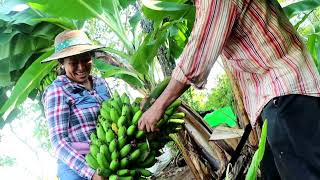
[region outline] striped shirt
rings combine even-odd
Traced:
[[[46,118],[48,122],[49,136],[56,155],[57,155],[58,159],[65,163],[72,169],[76,171],[81,176],[85,178],[91,179],[95,171],[87,165],[84,158],[72,145],[72,143],[81,142],[89,143],[90,139],[90,133],[96,131],[96,121],[101,102],[111,97],[110,96],[109,90],[105,80],[97,77],[92,77],[93,83],[93,89],[90,91],[86,90],[84,86],[71,81],[64,75],[58,77],[44,92],[42,99],[44,106]]]
[[[320,80],[318,72],[314,63],[305,46],[295,30],[283,12],[280,6],[276,0],[196,0],[196,20],[189,41],[180,57],[180,61],[173,72],[173,78],[185,84],[191,84],[198,88],[203,88],[209,73],[218,56],[221,55],[226,62],[228,68],[237,80],[242,92],[244,105],[252,125],[254,126],[263,108],[272,98],[289,94],[301,94],[320,97]]]

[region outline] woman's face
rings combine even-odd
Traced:
[[[63,63],[62,63],[64,67],[67,77],[73,81],[82,84],[86,83],[89,79],[90,71],[91,73],[92,61],[92,55],[91,57],[90,53],[83,53],[81,54],[80,54],[64,58]]]

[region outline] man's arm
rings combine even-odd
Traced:
[[[221,52],[231,32],[238,13],[237,5],[231,0],[225,0],[221,1],[215,0],[198,0],[196,3],[196,20],[191,34],[189,38],[189,41],[180,57],[181,58],[179,63],[172,74],[172,79],[166,89],[150,108],[150,109],[143,114],[139,122],[139,129],[148,131],[149,132],[155,130],[155,124],[159,121],[167,106],[169,105],[185,91],[191,84],[198,88],[202,88],[205,85],[206,79],[214,63]]]
[[[184,84],[174,79],[171,79],[168,85],[160,96],[154,103],[142,116],[139,121],[139,129],[144,130],[148,132],[152,132],[156,130],[155,127],[156,124],[160,119],[164,112],[167,106],[168,106],[176,99],[184,93],[190,86],[191,85]]]

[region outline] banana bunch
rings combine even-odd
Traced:
[[[90,151],[85,158],[89,166],[97,170],[98,174],[105,177],[109,177],[110,180],[129,179],[145,179],[153,174],[146,169],[154,165],[157,161],[156,156],[160,155],[160,150],[170,140],[169,135],[171,133],[175,133],[181,126],[185,122],[183,121],[184,113],[175,113],[178,106],[181,105],[181,101],[177,100],[168,107],[161,121],[157,124],[158,128],[163,129],[163,131],[160,131],[162,137],[159,137],[153,133],[147,133],[138,129],[138,122],[143,112],[140,108],[141,99],[137,98],[132,104],[127,94],[125,93],[120,96],[116,91],[113,96],[113,97],[103,102],[100,109],[100,114],[98,117],[96,131],[90,135],[91,144],[90,145]]]
[[[57,76],[57,72],[54,70],[53,70],[49,72],[40,82],[39,90],[42,92],[55,80]]]

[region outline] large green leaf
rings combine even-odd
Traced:
[[[131,4],[133,4],[137,1],[135,0],[119,0],[119,2],[121,6],[124,10],[126,8]]]
[[[164,43],[168,36],[168,28],[173,24],[171,23],[165,23],[164,26],[157,30],[156,30],[150,34],[147,35],[135,54],[133,55],[131,60],[130,63],[134,68],[135,70],[141,74],[148,74],[151,65],[152,65],[154,58],[155,57],[160,46]]]
[[[25,0],[28,4],[30,6],[34,9],[41,11],[54,16],[57,17],[64,17],[72,19],[86,19],[96,17],[96,14],[101,14],[103,11],[101,4],[101,0],[67,0],[69,1],[61,0],[49,0],[51,1],[43,0]]]
[[[54,24],[62,28],[63,29],[81,29],[84,23],[84,21],[78,20],[73,20],[65,18],[35,18],[34,20],[38,22],[46,22]]]
[[[303,0],[289,5],[284,7],[283,9],[286,14],[289,17],[287,18],[291,18],[296,15],[302,12],[309,11],[310,11],[320,6],[320,1],[318,0]]]
[[[1,70],[0,75],[7,75],[11,72],[23,68],[25,64],[31,56],[34,53],[38,50],[49,47],[52,43],[52,42],[44,39],[30,36],[22,34],[18,34],[12,38],[10,42],[11,43],[1,44],[0,47],[0,68]],[[4,84],[0,84],[1,87]]]
[[[129,52],[132,52],[132,46],[129,41],[125,33],[122,25],[120,19],[119,10],[120,6],[118,0],[67,0],[69,1],[61,0],[48,1],[46,0],[23,0],[31,7],[36,10],[49,15],[52,17],[58,18],[62,17],[77,20],[86,20],[92,18],[97,18],[103,21],[119,38],[123,43]]]
[[[129,84],[135,87],[139,87],[143,85],[143,82],[141,81],[136,73],[124,68],[118,67],[108,64],[101,60],[98,59],[94,61],[94,65],[101,73],[102,71],[102,76],[105,78],[111,77],[115,77],[121,79],[125,81]]]
[[[193,18],[191,17],[189,13],[191,11],[194,17],[194,14],[195,10],[194,6],[186,4],[182,4],[181,2],[169,2],[162,0],[163,1],[149,0],[142,0],[143,8],[142,6],[142,11],[145,16],[153,20],[158,24],[165,18],[169,18],[173,20],[177,20],[183,17]]]
[[[0,111],[0,115],[3,116],[4,114],[8,115],[15,108],[25,100],[33,89],[38,87],[40,85],[40,81],[50,72],[53,67],[57,65],[57,61],[53,61],[49,63],[43,64],[40,63],[41,61],[49,56],[53,53],[53,49],[41,56],[31,64],[31,65],[23,74],[19,79],[14,87],[10,97],[9,98],[1,108]]]

